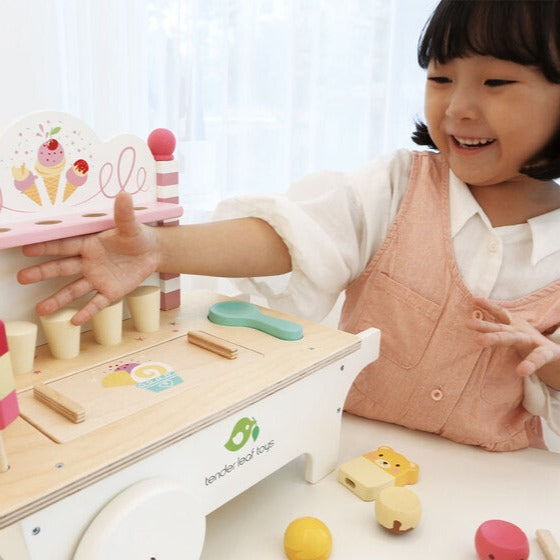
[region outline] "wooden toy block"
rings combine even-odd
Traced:
[[[420,521],[422,510],[420,500],[412,490],[398,486],[393,486],[382,489],[375,503],[375,513],[378,523],[389,531],[395,533],[399,534],[407,532],[417,527]]]
[[[234,359],[237,357],[238,351],[237,347],[215,336],[199,331],[190,331],[187,335],[187,340],[191,343],[229,359]]]
[[[65,395],[40,382],[33,385],[33,396],[38,400],[70,420],[74,423],[79,423],[85,421],[85,411],[83,407],[72,399]]]
[[[37,336],[37,324],[26,321],[10,321],[5,324],[7,337],[10,350],[10,355],[13,371],[15,375],[29,373],[33,368],[35,351]]]
[[[339,467],[337,480],[349,489],[364,501],[374,501],[384,488],[417,483],[419,472],[419,466],[388,446],[381,446],[376,450],[346,462]]]
[[[536,532],[536,538],[539,545],[546,559],[547,560],[560,560],[560,547],[550,530],[538,529]]]
[[[80,327],[72,324],[71,319],[78,309],[65,308],[57,311],[49,315],[41,316],[40,320],[48,342],[49,348],[53,356],[58,359],[72,359],[79,355],[80,351]]]
[[[156,332],[160,326],[160,290],[158,286],[141,285],[125,296],[126,302],[132,317],[135,328],[138,332],[145,333]]]
[[[102,345],[115,345],[120,343],[122,339],[123,304],[121,300],[103,309],[92,318],[92,323],[94,335],[97,342]]]

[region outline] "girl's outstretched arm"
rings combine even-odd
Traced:
[[[560,390],[560,345],[554,342],[542,334],[525,320],[517,317],[505,309],[482,298],[477,298],[475,302],[477,306],[484,309],[494,317],[495,321],[490,321],[475,319],[470,319],[467,324],[469,328],[479,333],[479,342],[486,346],[513,346],[522,358],[515,371],[521,376],[527,376],[535,372],[544,383],[556,390]]]
[[[248,218],[188,226],[166,227],[152,227],[140,224],[134,217],[132,198],[125,192],[116,197],[114,212],[116,228],[98,234],[44,242],[23,247],[23,254],[30,256],[51,256],[55,259],[20,270],[18,274],[18,282],[26,284],[59,277],[76,276],[69,284],[36,305],[36,309],[39,315],[46,315],[69,304],[76,299],[89,293],[94,294],[72,320],[75,325],[83,324],[99,311],[131,291],[154,271],[230,277],[261,276],[285,273],[291,270],[291,261],[287,247],[272,227],[260,219]]]

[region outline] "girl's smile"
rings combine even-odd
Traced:
[[[474,139],[455,136],[452,135],[452,138],[455,142],[458,148],[464,148],[472,151],[473,150],[483,148],[491,144],[496,140],[493,138],[480,138]]]

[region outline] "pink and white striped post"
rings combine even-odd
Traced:
[[[156,162],[156,174],[157,196],[158,202],[179,203],[179,179],[178,166],[173,154],[177,142],[172,132],[163,128],[158,128],[150,133],[147,142]],[[161,294],[160,306],[163,311],[180,307],[180,274],[160,273],[159,277]],[[164,227],[179,225],[179,219],[174,218],[161,221],[157,223]]]

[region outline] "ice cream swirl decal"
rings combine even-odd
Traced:
[[[144,362],[142,363],[130,363],[121,365],[114,371],[104,376],[102,383],[103,387],[108,388],[131,385],[135,385],[137,388],[146,389],[155,392],[160,392],[175,386],[183,382],[183,379],[173,371],[172,367],[167,364],[160,362]]]

